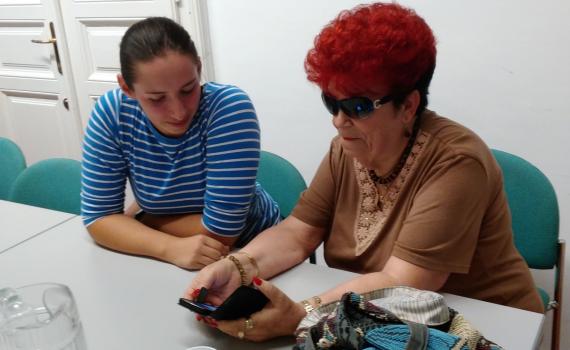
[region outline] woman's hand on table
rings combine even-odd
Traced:
[[[188,237],[173,237],[167,245],[164,254],[164,260],[183,268],[188,269],[201,269],[219,260],[229,252],[229,247],[221,243],[215,239],[201,234]]]

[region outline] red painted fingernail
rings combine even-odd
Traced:
[[[214,319],[207,317],[202,317],[203,322],[207,324],[209,326],[215,328],[217,328],[217,323]]]
[[[262,280],[259,278],[258,277],[254,277],[253,279],[253,283],[258,286],[260,286],[262,284]]]
[[[195,316],[197,321],[201,321],[202,320],[202,316],[201,315],[197,315]]]
[[[194,298],[198,297],[198,296],[200,292],[200,290],[198,289],[194,289],[191,295],[193,299]]]

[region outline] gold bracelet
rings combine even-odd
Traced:
[[[312,298],[315,302],[315,308],[321,307],[320,306],[322,303],[322,299],[318,296],[313,296]]]
[[[242,286],[243,285],[246,285],[246,274],[244,269],[241,263],[236,257],[232,255],[228,255],[227,257],[234,263],[239,272]]]
[[[255,259],[248,253],[244,251],[239,251],[235,253],[237,254],[241,254],[245,255],[248,259],[250,263],[254,268],[256,272],[257,273],[251,275],[252,279],[260,275],[260,272],[259,267]]]
[[[322,304],[322,301],[320,297],[318,296],[313,296],[313,297],[309,299],[314,300],[314,306],[306,299],[301,301],[301,303],[307,313],[308,314],[318,307]]]
[[[301,303],[303,306],[307,314],[308,314],[314,310],[314,308],[310,303],[308,300],[302,300]]]

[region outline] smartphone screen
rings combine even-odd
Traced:
[[[213,305],[205,303],[202,303],[187,299],[183,298],[179,298],[179,305],[189,309],[194,312],[204,316],[208,316],[211,313],[217,309],[217,307]]]

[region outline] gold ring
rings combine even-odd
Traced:
[[[245,321],[245,329],[248,330],[253,329],[254,325],[252,319],[250,318],[246,318]]]
[[[242,331],[239,331],[238,334],[237,333],[239,339],[244,339],[245,335],[246,334]]]

